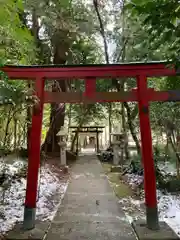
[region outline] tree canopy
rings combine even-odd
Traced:
[[[3,0],[1,4],[0,15],[0,31],[1,35],[0,44],[0,65],[9,64],[79,64],[112,63],[140,61],[173,60],[177,65],[179,62],[179,47],[180,35],[179,18],[180,4],[178,0],[163,0],[159,1],[153,0],[96,0],[90,1],[74,0],[54,1],[36,0],[21,1]],[[135,103],[120,103],[104,104],[83,105],[55,104],[45,106],[43,126],[43,140],[49,152],[57,147],[57,139],[56,134],[63,125],[78,124],[91,124],[103,122],[111,128],[119,127],[123,131],[132,136],[138,150],[139,147],[139,136],[138,109]],[[32,98],[33,82],[11,81],[2,74],[2,80],[0,84],[0,119],[1,125],[0,132],[2,136],[1,146],[7,145],[11,148],[21,146],[27,142],[26,136],[30,127],[32,109],[35,99]],[[179,134],[179,109],[177,103],[152,103],[151,108],[151,121],[153,132],[157,137],[160,131],[169,136],[175,146],[176,142],[174,136]],[[98,79],[97,84],[98,91],[117,91],[121,89],[129,90],[137,86],[135,79],[114,79],[107,81],[103,79]],[[82,80],[60,81],[56,78],[55,82],[46,82],[46,88],[55,91],[76,91],[84,89],[84,84]],[[179,77],[172,78],[157,78],[149,79],[149,85],[160,90],[179,89],[180,84]],[[13,140],[10,138],[12,131],[14,135]],[[4,123],[3,119],[8,119]]]

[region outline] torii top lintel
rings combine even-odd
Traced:
[[[71,126],[68,128],[72,129],[76,129],[72,131],[73,133],[77,132],[82,133],[100,133],[104,132],[101,130],[106,127],[104,126],[83,126],[79,128],[78,126]]]
[[[153,76],[169,76],[174,75],[177,73],[175,69],[171,63],[167,62],[150,62],[144,63],[138,62],[140,63],[134,63],[112,64],[105,64],[83,65],[58,65],[26,66],[18,66],[8,65],[0,68],[0,70],[5,71],[9,78],[14,79],[34,79],[38,77],[50,79],[83,78],[102,78],[125,77],[135,77],[139,75],[144,75],[148,77]]]
[[[107,64],[95,65],[64,65],[20,66],[16,66],[8,65],[0,68],[0,70],[5,72],[10,79],[35,80],[36,84],[35,90],[38,97],[42,99],[44,103],[85,103],[87,104],[107,102],[133,102],[139,101],[139,94],[148,99],[148,101],[180,101],[180,91],[154,91],[154,89],[147,88],[146,79],[148,77],[170,76],[177,75],[180,71],[175,69],[175,66],[169,62],[150,62],[144,63],[138,62],[140,63]],[[134,89],[128,92],[124,91],[118,92],[96,92],[96,79],[101,78],[113,79],[118,77],[122,78],[128,77],[141,78],[142,85],[138,89],[139,93]],[[85,92],[56,92],[44,91],[43,82],[44,79],[50,80],[57,79],[55,80],[81,79],[85,79]],[[42,92],[43,90],[43,97],[41,96]]]

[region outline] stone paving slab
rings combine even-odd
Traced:
[[[80,239],[99,240],[135,240],[136,238],[133,230],[130,224],[127,220],[124,213],[121,208],[115,195],[106,177],[102,166],[95,156],[88,156],[79,157],[79,159],[72,170],[72,176],[67,191],[54,219],[53,220],[49,231],[45,240],[82,240]]]
[[[51,234],[51,240],[57,239],[62,240],[69,239],[67,240],[86,239],[90,239],[94,240],[98,239],[111,240],[131,240],[135,239],[125,226],[127,226],[126,224],[121,227],[118,222],[114,223],[115,222],[111,223],[87,222],[79,221],[81,222],[74,222],[62,223],[56,224],[56,227],[52,229]]]
[[[80,213],[76,213],[70,214],[72,213],[64,212],[66,213],[62,213],[60,220],[54,220],[53,219],[53,223],[58,223],[67,222],[68,222],[70,218],[71,222],[76,222],[80,221],[87,222],[101,222],[110,223],[108,222],[115,223],[127,223],[127,219],[124,217],[115,216],[112,214],[97,214],[99,213],[94,214]]]
[[[15,227],[7,233],[6,240],[25,240],[29,239],[38,240],[43,240],[45,235],[47,234],[49,226],[50,226],[50,221],[41,221],[37,220],[35,225],[37,226],[34,229],[26,231],[21,227],[23,227],[23,223],[21,222],[15,225]]]

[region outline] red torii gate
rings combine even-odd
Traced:
[[[6,66],[0,69],[6,73],[10,79],[35,80],[35,92],[39,100],[32,117],[32,124],[30,140],[30,149],[28,163],[27,183],[25,204],[24,217],[24,229],[32,229],[35,225],[35,216],[38,180],[38,172],[40,161],[41,137],[41,132],[43,113],[43,104],[55,102],[58,103],[87,103],[85,104],[100,102],[138,102],[141,136],[142,159],[144,167],[144,179],[145,199],[147,224],[148,228],[155,230],[159,228],[156,193],[156,182],[153,156],[151,131],[149,115],[149,102],[154,101],[180,101],[180,91],[156,91],[153,89],[147,87],[147,77],[170,76],[176,75],[176,71],[173,65],[165,62],[154,62],[150,63],[137,63],[121,64],[99,65],[85,65],[73,66],[63,65],[57,66],[53,65],[47,66]],[[119,77],[129,77],[136,78],[137,82],[137,89],[127,92],[96,92],[96,78],[117,78]],[[55,79],[62,80],[71,79],[85,79],[85,93],[79,92],[59,92],[57,93],[44,91],[45,79],[51,80]]]

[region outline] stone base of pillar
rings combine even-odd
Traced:
[[[29,239],[38,240],[43,240],[45,237],[49,228],[51,222],[50,221],[46,221],[42,222],[43,221],[36,220],[35,225],[35,227],[31,230],[26,230],[26,232],[23,228],[23,223],[19,223],[15,225],[13,229],[8,232],[5,239],[10,240],[25,240]]]
[[[63,166],[63,172],[64,174],[68,174],[69,172],[69,167],[67,166]]]
[[[139,221],[134,221],[132,224],[132,226],[139,240],[176,240],[180,239],[177,235],[171,228],[167,223],[163,222],[159,222],[159,230],[152,230],[148,229],[146,224],[145,221],[137,220]]]

